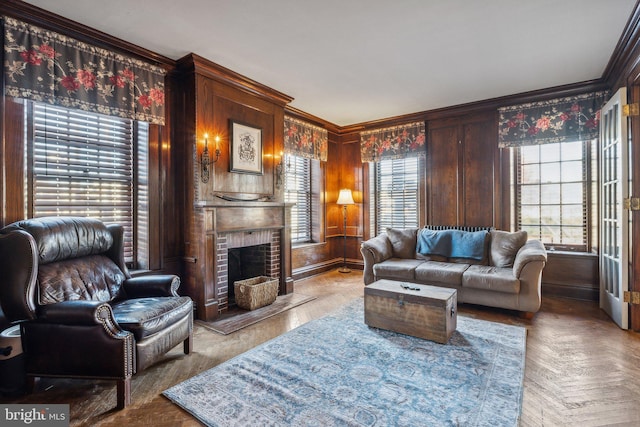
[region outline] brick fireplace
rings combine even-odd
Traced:
[[[195,210],[194,227],[187,245],[186,269],[183,282],[188,295],[192,297],[196,304],[196,318],[203,320],[214,320],[229,309],[229,298],[234,280],[244,279],[243,275],[256,274],[279,279],[279,294],[293,293],[293,281],[291,277],[291,252],[288,220],[290,213],[290,205],[280,203],[258,202],[222,202],[215,206],[204,206]],[[236,260],[229,257],[261,258],[262,265],[245,269],[238,264]],[[243,251],[249,251],[249,255],[241,255]]]
[[[280,229],[267,229],[265,230],[234,232],[224,232],[218,234],[216,251],[217,265],[217,273],[216,294],[218,298],[218,310],[220,314],[228,309],[233,300],[233,291],[234,281],[259,276],[266,276],[272,278],[280,278]]]

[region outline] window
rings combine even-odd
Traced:
[[[516,149],[516,186],[515,190],[516,202],[516,224],[517,228],[528,232],[530,238],[539,239],[550,248],[564,250],[585,251],[589,249],[590,213],[592,192],[590,183],[591,143],[578,141],[528,146],[524,146]]]
[[[291,237],[292,243],[303,243],[312,241],[312,200],[311,177],[311,160],[303,157],[287,154],[285,154],[285,202],[294,204],[291,210]]]
[[[418,227],[418,221],[419,157],[408,157],[401,159],[392,159],[382,160],[376,163],[370,163],[370,189],[371,201],[370,205],[371,235],[377,235],[386,230],[387,227],[400,228]]]
[[[125,250],[125,261],[134,268],[146,268],[148,255],[147,243],[148,205],[147,165],[148,127],[146,123],[29,101],[25,110],[27,165],[26,195],[28,216],[32,217],[47,216],[91,216],[108,223],[118,223],[124,227]]]

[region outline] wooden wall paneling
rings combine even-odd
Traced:
[[[462,171],[463,215],[462,224],[470,226],[494,226],[495,201],[494,193],[496,176],[494,163],[497,150],[497,122],[493,120],[485,120],[465,124],[462,130],[463,134],[462,153]]]
[[[543,271],[542,282],[542,290],[544,295],[553,295],[586,300],[591,300],[598,301],[599,295],[598,256],[595,254],[581,254],[566,252],[552,251],[548,251],[548,261]]]
[[[336,204],[341,184],[340,178],[341,170],[341,164],[344,159],[340,157],[340,145],[334,141],[330,140],[328,146],[328,158],[326,166],[326,234],[328,240],[334,236],[342,234],[342,226],[343,222],[342,209]]]
[[[427,223],[433,225],[457,225],[459,221],[458,210],[460,205],[459,200],[459,160],[458,160],[461,142],[458,138],[458,128],[457,124],[441,127],[432,127],[430,122],[428,131],[427,146],[428,152],[427,156],[428,206],[428,214]]]
[[[2,175],[3,183],[3,189],[2,226],[25,218],[24,179],[25,156],[24,137],[24,103],[20,100],[16,101],[8,97],[4,97],[2,161],[2,167],[4,171]]]

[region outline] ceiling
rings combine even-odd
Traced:
[[[636,0],[487,0],[479,1],[457,0],[140,0],[27,0],[27,2],[173,59],[177,59],[192,52],[294,98],[293,107],[338,125],[343,126],[583,81],[600,78],[631,14]]]

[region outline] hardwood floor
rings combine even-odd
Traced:
[[[567,426],[640,425],[640,334],[620,330],[595,303],[558,298],[544,297],[542,309],[529,321],[510,311],[463,305],[459,306],[459,315],[525,326],[528,330],[526,365],[521,426]],[[185,356],[180,345],[168,353],[164,361],[134,376],[132,383],[132,405],[125,410],[115,411],[116,397],[114,382],[58,379],[43,379],[37,382],[35,394],[17,399],[0,399],[4,403],[69,403],[71,410],[72,425],[102,426],[198,426],[200,422],[159,394],[165,389],[300,325],[317,318],[361,295],[363,288],[361,271],[344,274],[334,271],[296,282],[295,292],[316,296],[316,299],[227,336],[220,335],[195,324],[193,354]]]

